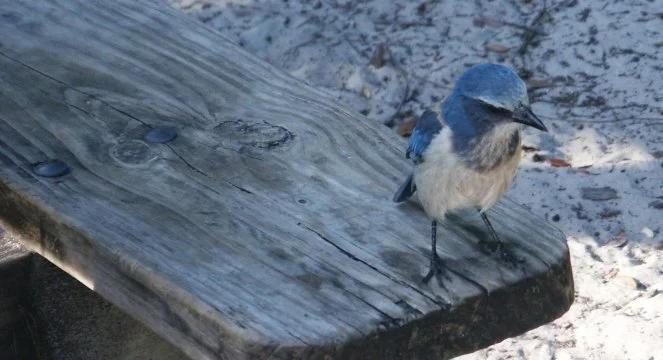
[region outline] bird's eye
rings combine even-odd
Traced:
[[[485,104],[485,108],[491,113],[497,115],[506,116],[510,116],[512,112],[509,110],[502,107],[497,106],[490,104]]]

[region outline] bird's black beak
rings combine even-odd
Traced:
[[[533,127],[542,131],[547,132],[548,130],[541,120],[535,115],[529,106],[524,106],[516,110],[513,114],[513,121],[516,122],[521,123],[525,125]]]

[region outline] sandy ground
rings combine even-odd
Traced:
[[[460,358],[465,359],[663,359],[663,141],[663,64],[659,55],[663,44],[663,1],[521,1],[452,1],[328,0],[324,1],[170,0],[173,5],[213,27],[254,54],[300,78],[337,96],[339,101],[372,120],[392,126],[396,133],[406,133],[414,115],[444,99],[458,75],[472,64],[483,62],[510,63],[528,81],[533,107],[552,130],[548,135],[528,130],[524,141],[527,146],[520,173],[508,195],[556,224],[567,234],[577,287],[576,300],[570,311],[557,321],[472,354]]]

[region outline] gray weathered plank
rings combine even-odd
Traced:
[[[525,263],[516,268],[483,254],[476,245],[484,230],[474,213],[445,225],[439,250],[452,271],[445,288],[419,283],[427,266],[429,222],[415,205],[395,206],[389,198],[409,166],[403,158],[403,144],[390,131],[344,110],[328,96],[257,60],[209,28],[184,17],[156,1],[0,1],[0,220],[23,238],[29,246],[196,358],[271,358],[335,356],[339,358],[446,358],[482,347],[554,319],[567,309],[574,295],[568,252],[562,233],[514,203],[504,201],[491,214],[499,231]],[[31,165],[54,157],[68,163],[72,173],[58,178],[36,177]],[[158,126],[174,126],[179,136],[170,143],[155,144],[144,141],[147,131]]]

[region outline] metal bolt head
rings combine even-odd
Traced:
[[[146,134],[144,138],[147,142],[154,143],[165,143],[169,142],[173,140],[177,137],[177,130],[173,127],[155,127]]]
[[[50,178],[63,176],[68,174],[72,170],[67,164],[59,160],[55,159],[37,163],[33,165],[33,170],[35,174],[42,177],[46,177]]]

